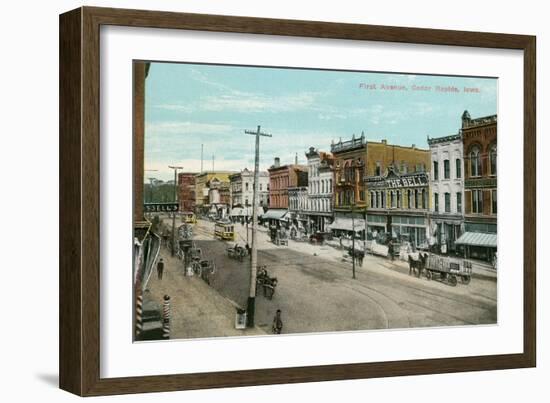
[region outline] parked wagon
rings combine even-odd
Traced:
[[[456,286],[459,278],[463,284],[470,284],[472,273],[472,264],[470,261],[452,257],[435,255],[436,254],[428,254],[428,258],[426,263],[425,272],[426,277],[429,281],[437,276],[443,281],[452,286]]]

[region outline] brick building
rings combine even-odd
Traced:
[[[354,135],[350,140],[331,143],[331,152],[334,158],[334,183],[333,187],[334,215],[334,221],[328,228],[337,235],[351,234],[354,225],[356,233],[364,230],[365,225],[366,194],[364,180],[367,154],[366,139],[363,132],[357,139]]]
[[[195,192],[196,177],[197,173],[184,172],[178,174],[179,207],[181,212],[194,212],[195,210],[196,199]]]
[[[465,246],[465,257],[489,261],[492,261],[496,253],[497,243],[497,115],[493,115],[472,119],[466,110],[462,116],[462,126],[461,131],[463,142],[465,174],[464,179],[464,193],[465,203],[464,220],[465,232],[456,243]]]
[[[366,146],[367,154],[367,165],[365,181],[365,189],[369,196],[367,202],[367,236],[382,232],[390,233],[392,237],[406,239],[417,246],[426,244],[429,233],[429,221],[428,217],[430,197],[429,190],[429,179],[428,175],[431,159],[429,150],[417,148],[416,144],[405,146],[388,144],[386,140],[379,142],[368,141]]]
[[[289,222],[291,217],[286,217],[289,207],[289,198],[288,189],[303,186],[307,186],[307,167],[299,164],[294,164],[280,165],[280,159],[276,157],[273,164],[268,170],[269,176],[269,209],[262,218],[272,220],[279,221],[283,220]]]
[[[367,219],[367,236],[370,240],[380,233],[391,233],[392,238],[409,241],[416,246],[427,246],[429,224],[428,220],[429,208],[429,174],[422,171],[417,172],[401,173],[390,165],[385,175],[373,176],[368,176],[365,180],[369,195]]]

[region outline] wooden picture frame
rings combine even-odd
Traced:
[[[319,22],[101,8],[83,7],[60,15],[60,338],[60,388],[84,396],[243,386],[397,376],[532,367],[536,365],[536,74],[536,40],[534,36]],[[523,353],[400,361],[201,373],[113,378],[100,378],[99,252],[100,154],[99,140],[100,82],[100,29],[102,25],[176,29],[342,39],[522,50],[524,63],[524,187],[523,302]]]

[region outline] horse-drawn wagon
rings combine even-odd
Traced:
[[[437,275],[440,280],[452,286],[456,286],[460,277],[462,283],[466,285],[470,283],[472,274],[472,264],[470,261],[449,256],[442,256],[426,252],[418,252],[418,257],[416,259],[409,255],[409,274],[415,273],[419,278],[423,272],[428,280],[435,279]]]
[[[236,245],[232,247],[228,247],[226,250],[228,257],[234,259],[241,261],[249,254],[247,247],[244,247],[237,244],[234,244]]]

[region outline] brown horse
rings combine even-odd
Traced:
[[[417,277],[420,278],[421,275],[426,266],[427,254],[425,254],[419,253],[419,259],[417,260],[413,259],[409,254],[408,260],[409,264],[409,275],[410,275],[415,272]]]

